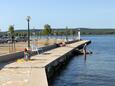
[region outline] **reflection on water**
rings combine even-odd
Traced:
[[[70,62],[68,66],[62,71],[60,75],[55,78],[52,84],[52,86],[115,86],[115,55],[115,36],[86,36],[88,37],[83,37],[84,39],[88,39],[92,40],[92,44],[89,45],[88,48],[89,49],[93,51],[93,54],[88,55],[86,63],[84,63],[84,57],[83,55],[79,56],[75,56]]]

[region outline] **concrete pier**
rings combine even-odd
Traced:
[[[48,82],[51,77],[53,76],[54,72],[58,70],[60,66],[66,62],[70,57],[71,59],[70,55],[71,56],[73,51],[80,47],[81,47],[86,43],[90,43],[90,41],[88,40],[82,40],[71,44],[67,44],[66,46],[53,49],[54,50],[51,50],[39,55],[33,56],[31,61],[24,62],[26,61],[20,62],[16,62],[10,63],[6,65],[6,63],[4,63],[0,64],[0,66],[2,69],[0,71],[0,86],[48,86]]]

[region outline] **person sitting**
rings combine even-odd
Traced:
[[[27,60],[25,61],[30,60],[29,50],[28,52],[27,48],[25,48],[24,51],[24,59]]]
[[[60,44],[59,42],[60,47],[65,46],[67,44],[65,42],[61,42]]]

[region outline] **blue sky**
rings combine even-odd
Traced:
[[[27,27],[26,15],[27,16],[31,16],[31,28],[35,27],[36,28],[43,28],[44,24],[50,24],[51,26],[52,27],[63,28],[67,26],[70,27],[74,28],[75,27],[80,27],[99,28],[115,28],[115,0],[0,0],[0,28],[2,31],[6,31],[9,29],[7,29],[9,25],[14,24],[16,30],[17,29],[26,29]]]

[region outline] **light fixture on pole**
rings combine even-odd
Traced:
[[[29,25],[31,17],[29,16],[27,16],[26,21],[27,19],[28,27],[28,48],[30,48],[30,25]]]

